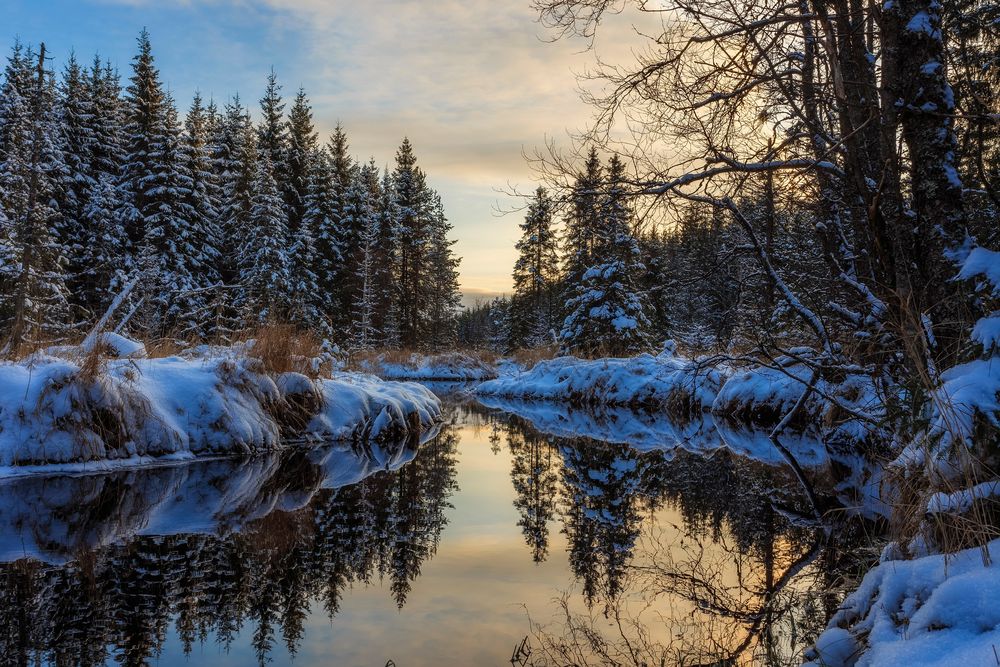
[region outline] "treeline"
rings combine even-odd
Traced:
[[[459,337],[466,346],[491,348],[499,352],[546,346],[585,356],[625,355],[654,350],[667,339],[676,339],[693,348],[712,350],[751,346],[772,314],[783,324],[779,330],[786,339],[802,336],[790,319],[777,312],[774,288],[745,253],[748,240],[717,206],[688,206],[666,225],[660,218],[656,225],[636,214],[627,191],[630,181],[621,158],[613,154],[604,165],[596,149],[591,149],[568,194],[555,196],[540,186],[530,200],[516,247],[519,253],[513,269],[514,294],[478,305],[460,316]],[[824,298],[823,278],[802,219],[796,219],[758,201],[745,202],[748,215],[768,225],[767,246],[774,253],[781,252],[789,265],[806,271],[811,297]]]
[[[64,340],[89,329],[119,296],[125,295],[114,326],[141,337],[226,342],[245,328],[271,321],[288,321],[346,346],[438,348],[454,343],[458,305],[457,265],[440,196],[429,187],[408,140],[402,140],[393,170],[351,158],[346,134],[339,124],[327,143],[320,143],[307,94],[300,88],[287,108],[276,75],[270,72],[256,123],[237,94],[221,108],[196,94],[182,123],[173,96],[162,86],[147,31],[142,32],[125,89],[116,70],[96,56],[88,68],[71,56],[58,77],[50,68],[46,49],[15,44],[8,59],[0,96],[0,324],[5,332],[4,349],[9,354],[32,344]]]

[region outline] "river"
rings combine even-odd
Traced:
[[[0,481],[0,648],[6,664],[153,664],[167,666],[276,664],[423,667],[453,665],[643,664],[796,664],[872,555],[865,548],[865,522],[841,520],[836,528],[817,525],[797,477],[778,457],[739,455],[730,446],[690,449],[664,446],[665,432],[704,432],[703,424],[672,425],[655,415],[628,413],[573,416],[562,406],[484,406],[461,392],[445,392],[447,423],[418,446],[296,448],[250,461],[220,459],[95,475],[35,476]],[[808,482],[834,491],[829,462],[805,460]]]

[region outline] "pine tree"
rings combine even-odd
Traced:
[[[185,120],[185,131],[183,139],[183,164],[190,178],[190,187],[185,196],[192,215],[191,224],[197,263],[191,267],[195,285],[203,291],[218,285],[221,279],[219,268],[222,250],[223,234],[220,219],[220,189],[212,164],[212,150],[209,143],[211,117],[208,110],[204,107],[200,93],[196,92]]]
[[[288,179],[288,166],[285,161],[289,148],[288,129],[283,117],[284,105],[280,94],[281,88],[277,81],[276,73],[272,68],[268,76],[265,95],[259,100],[262,118],[258,131],[257,147],[261,154],[266,154],[274,172],[274,176],[279,188],[279,192],[283,196],[287,189]]]
[[[615,155],[609,164],[607,192],[601,197],[599,219],[591,250],[593,264],[572,287],[572,295],[567,303],[570,313],[565,319],[560,337],[568,350],[593,354],[597,353],[615,355],[632,354],[648,347],[648,321],[645,314],[645,298],[639,289],[637,277],[643,269],[639,245],[633,233],[631,215],[623,186],[625,166]]]
[[[318,145],[317,136],[314,129],[312,118],[312,111],[304,90],[300,88],[295,98],[289,113],[287,140],[287,153],[284,157],[284,165],[287,169],[286,180],[287,186],[284,192],[289,222],[288,227],[293,237],[305,216],[310,170],[310,161]]]
[[[262,152],[259,158],[248,227],[240,256],[241,283],[242,287],[240,307],[245,324],[263,323],[272,319],[281,320],[287,313],[290,278],[289,259],[287,255],[287,232],[282,200],[273,173],[273,169],[267,152]]]
[[[373,328],[380,333],[380,345],[394,350],[399,344],[399,324],[396,273],[398,258],[397,244],[398,240],[397,227],[399,217],[391,171],[385,167],[379,190],[377,210],[377,229],[378,239],[376,244],[372,279],[373,301]]]
[[[363,221],[356,216],[350,216],[348,196],[357,167],[349,154],[349,147],[346,134],[339,122],[328,144],[331,178],[331,199],[328,204],[337,245],[341,258],[337,273],[330,278],[335,282],[335,291],[331,294],[330,317],[337,329],[347,334],[351,329],[350,315],[356,302],[360,288],[357,271],[361,256]]]
[[[91,304],[87,303],[87,293],[79,288],[77,277],[85,268],[79,263],[86,235],[83,226],[84,210],[87,205],[87,196],[97,182],[91,170],[93,151],[96,139],[92,123],[91,97],[84,72],[72,52],[64,69],[59,90],[59,139],[64,165],[56,193],[59,212],[58,239],[66,254],[67,264],[67,284],[73,297],[73,305],[89,312]]]
[[[26,342],[56,338],[65,333],[69,314],[63,250],[55,236],[60,213],[54,206],[59,179],[66,169],[59,146],[59,128],[53,79],[45,64],[45,45],[41,44],[32,78],[27,80],[24,72],[9,72],[5,86],[3,152],[0,156],[0,205],[6,225],[3,235],[6,247],[2,252],[15,261],[9,271],[10,290],[4,292],[5,302],[3,311],[10,313],[9,336],[4,349],[9,353],[17,353]],[[29,48],[25,61],[34,56]]]
[[[172,99],[166,96],[147,142],[149,165],[153,171],[141,184],[145,206],[142,219],[145,232],[139,254],[140,290],[143,299],[144,325],[149,336],[158,337],[176,332],[185,336],[197,335],[206,312],[196,276],[202,267],[201,252],[197,245],[200,239],[195,223],[198,213],[191,204],[192,178],[185,166],[180,126]]]
[[[452,228],[445,216],[443,206],[439,194],[433,193],[432,199],[427,260],[428,285],[426,322],[421,333],[424,347],[433,350],[447,349],[455,345],[457,330],[456,316],[461,308],[461,296],[458,283],[458,260],[451,249],[455,242],[447,237]]]
[[[572,207],[565,222],[564,247],[564,286],[569,290],[580,283],[585,272],[593,265],[594,254],[600,215],[600,199],[599,190],[602,179],[602,168],[599,157],[595,148],[591,148],[583,172],[578,176],[573,188]]]
[[[129,278],[127,268],[121,263],[123,249],[127,242],[127,236],[118,216],[120,205],[119,194],[114,177],[104,174],[86,195],[86,204],[83,215],[83,221],[86,234],[78,260],[82,270],[76,277],[77,289],[85,296],[91,311],[99,316],[104,312]]]
[[[314,235],[315,255],[312,266],[312,272],[317,286],[314,302],[322,322],[338,324],[343,322],[345,316],[339,311],[338,288],[338,279],[343,269],[343,259],[339,229],[340,208],[335,186],[330,156],[326,149],[316,149],[310,162],[310,172],[306,198],[306,208],[303,220],[304,226]]]
[[[426,285],[428,278],[425,271],[425,256],[428,239],[428,193],[423,174],[417,165],[410,141],[405,137],[397,153],[393,182],[398,213],[397,233],[398,265],[398,304],[400,343],[405,348],[415,348],[420,346],[426,308]]]
[[[132,61],[133,73],[126,91],[127,123],[125,134],[126,157],[122,170],[123,202],[123,222],[133,247],[138,248],[146,233],[146,218],[154,213],[156,189],[153,184],[159,175],[156,152],[153,142],[162,137],[165,114],[165,97],[154,60],[148,32],[144,28],[138,37],[139,51]]]
[[[347,194],[344,221],[348,226],[361,228],[360,245],[356,270],[358,287],[352,314],[352,338],[354,346],[360,349],[368,349],[376,343],[378,332],[374,327],[375,311],[377,304],[375,276],[376,278],[377,246],[379,239],[379,219],[374,209],[372,197],[378,195],[378,170],[370,163],[356,169],[352,182]]]
[[[521,225],[522,235],[515,247],[519,254],[513,270],[514,295],[511,301],[511,342],[514,347],[532,347],[551,342],[550,332],[555,324],[555,298],[559,275],[557,239],[552,227],[554,204],[544,188],[539,187],[529,207],[524,221]]]

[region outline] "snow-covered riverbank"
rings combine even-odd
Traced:
[[[906,561],[892,559],[890,547],[879,565],[868,572],[860,586],[843,603],[807,657],[809,667],[836,667],[890,665],[918,667],[965,665],[969,667],[995,665],[1000,647],[1000,574],[1000,540],[994,540],[983,547],[969,549],[950,555],[937,554]]]
[[[479,385],[476,392],[482,395],[529,400],[563,401],[579,405],[603,405],[641,407],[665,406],[675,413],[699,412],[711,406],[721,386],[722,375],[710,366],[665,353],[655,357],[647,354],[629,358],[611,358],[592,360],[563,357],[542,361],[529,370],[504,376]]]
[[[161,457],[184,458],[210,454],[253,453],[274,449],[289,439],[309,441],[358,440],[387,441],[415,436],[441,419],[440,402],[429,390],[415,383],[386,382],[369,375],[339,372],[326,379],[313,379],[298,373],[265,374],[256,360],[233,353],[193,358],[109,359],[94,373],[81,368],[82,362],[38,354],[20,362],[0,364],[0,474],[23,472],[33,466],[102,462],[105,466],[136,465]]]

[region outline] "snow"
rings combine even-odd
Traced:
[[[286,373],[275,378],[256,371],[257,361],[231,353],[202,358],[112,359],[92,377],[85,376],[74,361],[39,354],[20,362],[0,364],[0,475],[17,472],[18,467],[94,462],[134,465],[146,463],[149,458],[258,453],[279,448],[286,440],[323,441],[342,439],[384,440],[408,437],[441,419],[440,402],[429,390],[416,384],[385,382],[371,376],[342,373],[321,381]]]
[[[1000,498],[1000,480],[993,480],[978,484],[968,489],[963,489],[949,493],[943,492],[936,493],[928,500],[927,509],[928,514],[941,513],[948,513],[963,514],[969,511],[976,500],[995,499]]]
[[[146,349],[143,343],[135,341],[119,334],[111,332],[103,332],[94,337],[88,337],[81,346],[84,351],[89,352],[95,347],[100,347],[102,351],[117,358],[142,358],[146,356]]]
[[[971,250],[962,265],[958,278],[963,279],[971,279],[981,276],[991,283],[993,296],[1000,296],[1000,252],[995,251],[980,247],[976,247]]]
[[[399,362],[386,360],[385,355],[380,355],[373,360],[363,360],[359,365],[365,371],[386,379],[429,380],[447,380],[451,381],[472,380],[485,380],[497,377],[497,369],[492,365],[475,356],[458,352],[427,356],[413,353],[407,360]]]
[[[725,382],[712,406],[712,412],[717,416],[736,419],[742,422],[775,424],[795,406],[812,380],[813,369],[790,357],[780,357],[775,366],[755,366],[733,376]],[[820,379],[816,381],[814,391],[806,400],[799,423],[830,423],[827,436],[854,442],[863,441],[872,435],[872,426],[851,415],[864,415],[878,420],[884,413],[884,405],[871,378],[860,374],[849,374],[837,383]],[[837,420],[826,419],[836,413]]]
[[[580,404],[593,404],[642,406],[676,405],[681,401],[693,411],[701,411],[711,405],[721,384],[719,371],[698,362],[666,354],[655,357],[646,353],[632,358],[609,358],[592,360],[564,357],[539,362],[530,370],[483,383],[477,389],[478,394],[524,399],[565,401]]]
[[[1000,578],[996,557],[1000,552],[1000,540],[994,540],[982,548],[973,548],[949,555],[931,555],[908,561],[890,560],[880,564],[867,573],[859,587],[844,602],[807,656],[811,667],[902,665],[921,667],[960,665],[996,665],[996,647],[1000,647]]]

